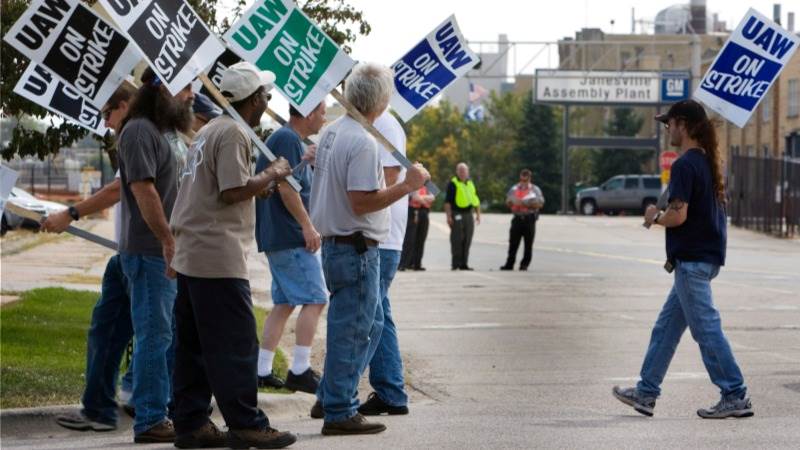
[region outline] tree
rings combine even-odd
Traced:
[[[41,159],[57,153],[61,148],[66,147],[85,136],[87,132],[78,126],[63,122],[57,126],[47,111],[31,102],[13,93],[13,89],[29,63],[28,59],[3,41],[0,53],[0,109],[4,118],[13,118],[16,124],[12,131],[9,142],[0,149],[0,155],[5,159],[12,159],[15,155],[24,156],[35,156]],[[345,0],[301,0],[299,4],[312,20],[316,21],[326,33],[346,51],[350,51],[348,44],[352,43],[360,36],[368,35],[371,29],[362,12],[347,4]],[[217,0],[187,0],[214,32],[222,34],[232,25],[241,13],[245,4],[245,0],[238,0],[237,5],[231,17],[218,17]],[[29,5],[30,0],[3,0],[0,4],[0,36],[4,36]],[[27,128],[19,118],[24,116],[32,116],[39,119],[49,120],[50,124],[44,133]],[[106,151],[111,148],[109,139],[105,139],[103,144]],[[86,0],[86,4],[93,5],[97,0]],[[2,142],[9,138],[4,136]]]
[[[643,165],[653,157],[652,151],[641,149],[597,149],[592,151],[592,163],[594,170],[595,182],[601,182],[619,174],[638,174],[643,172]],[[635,136],[640,130],[643,124],[643,118],[635,113],[632,108],[616,108],[611,119],[604,128],[605,133],[610,136]]]
[[[561,133],[556,114],[561,113],[548,105],[533,103],[532,96],[528,93],[524,105],[522,122],[518,130],[518,136],[519,145],[515,150],[522,165],[533,172],[534,183],[541,188],[546,200],[543,212],[555,212],[560,209],[562,172],[561,159]]]

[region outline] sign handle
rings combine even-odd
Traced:
[[[409,160],[370,123],[366,119],[336,88],[330,94],[343,106],[354,119],[358,122],[371,134],[377,139],[379,143],[389,150],[393,157],[404,167],[408,170],[414,164]],[[441,192],[439,188],[429,179],[425,184],[429,193],[435,196]]]
[[[118,247],[117,243],[82,229],[70,225],[66,230],[66,232],[78,237],[82,238],[115,251],[118,251]],[[6,205],[6,209],[17,215],[40,223],[46,216],[30,210],[21,207],[13,203],[9,202]]]
[[[206,74],[201,73],[198,77],[206,88],[229,115],[243,126],[251,140],[258,150],[271,162],[277,159],[275,155],[270,151],[262,140],[255,133],[251,128],[231,105],[228,101],[219,91]],[[292,175],[288,175],[285,180],[298,192],[302,191],[298,181]]]

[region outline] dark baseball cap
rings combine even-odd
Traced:
[[[696,101],[690,99],[677,102],[671,105],[671,106],[667,112],[659,114],[654,117],[655,120],[666,124],[671,118],[681,118],[690,123],[698,123],[707,119],[707,115],[702,105]]]
[[[201,93],[195,93],[193,105],[193,112],[197,114],[201,114],[209,120],[213,119],[220,115],[222,111],[211,101],[208,97]]]

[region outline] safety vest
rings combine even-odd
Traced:
[[[460,181],[458,177],[453,177],[451,181],[455,186],[456,190],[455,199],[455,203],[456,207],[463,209],[471,207],[479,207],[480,203],[473,181],[468,179],[466,183]]]
[[[518,183],[513,187],[512,192],[514,197],[522,201],[524,199],[533,191],[534,193],[534,184],[529,183],[524,187]],[[525,214],[536,211],[534,209],[528,206],[523,203],[519,204],[512,204],[511,209],[513,213],[518,214]]]
[[[423,204],[423,202],[419,201],[416,200],[412,197],[410,201],[410,206],[413,208],[423,208],[423,207],[427,208],[428,207]],[[427,188],[424,186],[419,189],[417,193],[420,197],[425,197],[428,193]]]

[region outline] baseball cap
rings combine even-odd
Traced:
[[[659,122],[666,123],[672,118],[682,118],[691,123],[696,123],[701,122],[707,119],[707,116],[705,110],[701,104],[696,101],[690,99],[677,102],[671,105],[671,106],[667,112],[655,116],[654,119]]]
[[[231,102],[236,102],[245,99],[256,91],[259,87],[264,86],[267,92],[273,87],[276,77],[274,73],[270,71],[260,71],[256,66],[249,62],[243,61],[228,67],[223,73],[221,82],[219,88],[222,94]]]
[[[209,120],[215,118],[221,114],[221,110],[205,95],[201,93],[195,93],[193,105],[193,112],[205,116]]]

